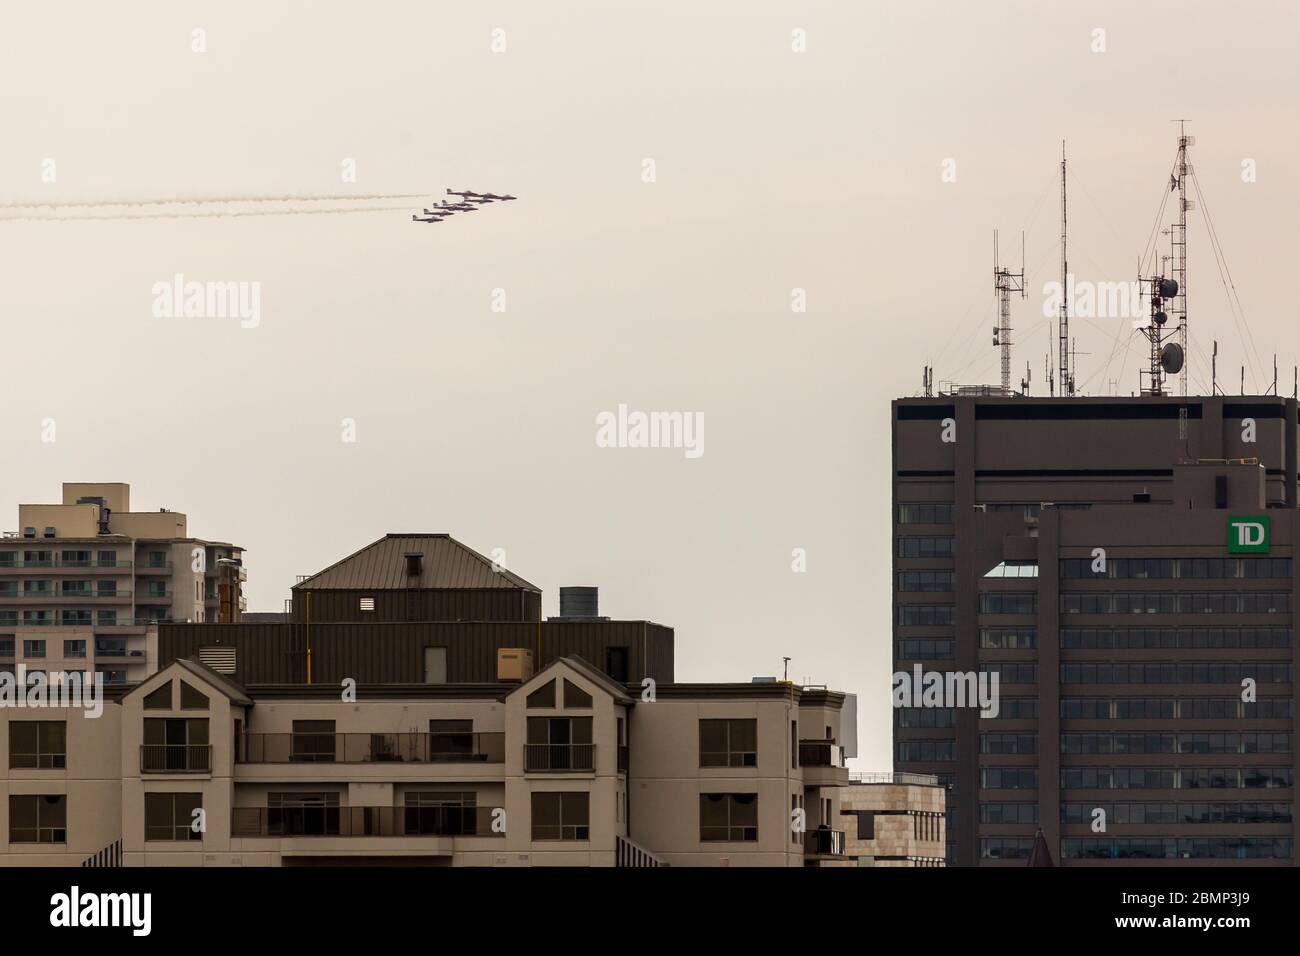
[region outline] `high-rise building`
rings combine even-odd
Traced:
[[[1038,398],[949,395],[893,403],[893,620],[895,770],[935,774],[948,787],[947,858],[958,865],[1024,865],[1039,829],[1058,865],[1290,865],[1295,862],[1295,626],[1298,402],[1277,397]],[[992,706],[980,707],[979,689],[992,693]],[[910,686],[917,673],[934,694]]]
[[[163,621],[236,622],[244,606],[242,549],[234,545],[189,537],[186,514],[164,509],[154,512],[131,512],[129,485],[122,483],[64,483],[61,504],[19,504],[18,529],[0,536],[0,669],[22,665],[29,671],[85,671],[101,673],[108,683],[140,680],[155,669],[156,626]]]

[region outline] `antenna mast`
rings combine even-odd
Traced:
[[[1187,148],[1195,143],[1195,139],[1185,134],[1185,120],[1179,119],[1180,130],[1177,158],[1170,188],[1177,188],[1179,196],[1179,216],[1171,238],[1176,264],[1176,279],[1179,285],[1179,292],[1172,304],[1172,310],[1177,320],[1178,341],[1184,354],[1188,355],[1187,294],[1187,212],[1195,207],[1194,202],[1187,199],[1186,192],[1187,176],[1193,171],[1187,160]],[[1180,394],[1186,396],[1188,371],[1185,363],[1180,376]]]
[[[1010,297],[1013,292],[1018,292],[1025,298],[1024,265],[1024,235],[1022,231],[1022,268],[1017,274],[999,265],[998,252],[998,231],[994,229],[994,290],[1000,300],[999,325],[994,328],[993,337],[993,344],[1000,347],[1001,355],[1001,391],[1003,395],[1011,395],[1011,348]]]
[[[1058,334],[1058,357],[1060,365],[1059,378],[1062,396],[1072,396],[1074,392],[1074,384],[1070,369],[1068,289],[1067,224],[1066,160],[1065,140],[1062,144],[1061,177],[1061,284],[1062,296]]]

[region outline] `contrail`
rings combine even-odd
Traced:
[[[309,209],[244,210],[226,211],[208,211],[136,213],[78,214],[64,216],[24,214],[16,215],[0,215],[0,222],[66,222],[165,219],[217,218],[259,216],[280,216],[326,214],[348,214],[397,211],[410,212],[410,206],[384,206],[376,207]]]
[[[120,199],[37,202],[0,202],[0,209],[48,209],[96,207],[131,207],[160,205],[253,203],[258,202],[300,202],[389,200],[429,198],[435,194],[431,192],[402,194],[322,195],[289,195],[233,196],[197,198],[193,197],[177,197],[153,199]]]

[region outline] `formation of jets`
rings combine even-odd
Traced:
[[[412,222],[433,223],[440,222],[457,212],[476,212],[482,205],[497,201],[512,201],[518,197],[510,195],[498,195],[490,193],[481,194],[471,191],[456,191],[449,188],[445,192],[450,196],[460,197],[458,201],[445,200],[423,209],[423,216],[412,215]]]

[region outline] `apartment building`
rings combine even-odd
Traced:
[[[863,866],[892,867],[943,867],[945,863],[945,844],[944,821],[946,807],[945,788],[933,774],[885,773],[851,773],[849,786],[841,793],[840,812],[846,835],[847,854]]]
[[[518,685],[357,685],[354,700],[329,684],[242,687],[196,661],[178,660],[126,691],[95,720],[74,709],[28,711],[0,708],[2,862],[7,865],[78,865],[97,858],[151,866],[322,866],[344,864],[495,866],[566,865],[805,866],[850,865],[839,804],[849,777],[837,738],[843,695],[780,683],[659,685],[653,697],[617,683],[579,658],[561,658]]]
[[[115,687],[103,717],[90,719],[80,710],[0,708],[0,864],[63,865],[91,862],[171,866],[326,866],[340,864],[459,866],[850,866],[841,808],[855,736],[844,693],[772,680],[714,684],[675,683],[670,627],[601,618],[591,589],[571,593],[558,620],[540,620],[540,592],[521,579],[501,577],[490,561],[444,535],[389,536],[334,567],[350,593],[331,606],[320,577],[303,597],[300,622],[161,627],[160,670],[127,687]],[[497,620],[411,620],[459,612]],[[394,621],[350,620],[365,607]]]
[[[1296,400],[1271,397],[1028,398],[953,395],[896,401],[893,406],[894,671],[999,677],[996,714],[962,701],[895,708],[895,770],[936,775],[950,789],[945,832],[948,859],[962,865],[1025,865],[1039,828],[1058,865],[1294,865],[1297,821],[1294,811],[1296,685],[1294,679],[1298,426]]]
[[[231,544],[189,537],[186,515],[175,511],[131,512],[129,485],[122,483],[64,483],[60,504],[19,504],[18,529],[0,536],[0,669],[23,665],[30,671],[86,671],[102,674],[107,683],[137,681],[156,669],[156,629],[162,621],[235,622],[244,608],[242,550]]]

